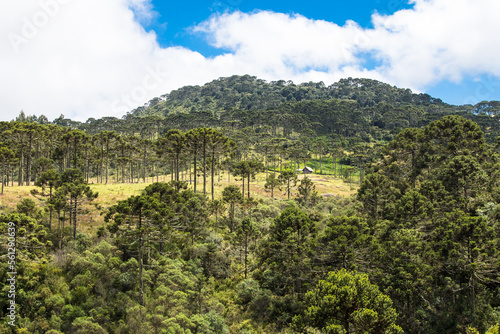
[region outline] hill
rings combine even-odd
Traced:
[[[328,86],[321,82],[317,83],[311,82],[299,84],[283,80],[268,82],[249,75],[220,78],[202,86],[187,86],[151,100],[143,106],[128,113],[121,122],[115,119],[107,121],[100,120],[96,121],[107,130],[119,131],[123,124],[135,124],[140,128],[141,133],[155,125],[158,133],[165,133],[171,129],[176,128],[186,131],[196,127],[206,127],[223,128],[234,130],[250,128],[254,131],[287,137],[294,133],[300,133],[310,136],[324,136],[337,135],[349,138],[361,138],[365,141],[381,140],[385,141],[390,140],[403,129],[410,127],[422,127],[446,115],[457,114],[472,120],[480,125],[485,133],[487,141],[493,142],[499,134],[496,119],[491,117],[498,113],[500,104],[495,101],[490,102],[484,101],[475,105],[456,106],[444,103],[441,99],[432,97],[427,94],[415,94],[409,89],[398,88],[376,80],[356,78],[347,78]],[[93,122],[89,121],[84,128],[92,132]]]
[[[314,82],[302,83],[297,85],[290,81],[281,80],[268,82],[250,75],[241,76],[235,76],[220,78],[202,86],[187,86],[173,91],[158,98],[153,99],[144,106],[133,110],[130,114],[134,116],[140,116],[153,115],[166,116],[172,113],[210,111],[214,113],[232,109],[249,110],[258,110],[276,108],[282,103],[318,100],[340,99],[345,100],[354,100],[362,107],[372,107],[382,102],[391,104],[436,105],[442,106],[446,105],[439,99],[434,98],[426,94],[414,94],[411,90],[398,88],[376,80],[347,78],[328,86],[321,82]]]

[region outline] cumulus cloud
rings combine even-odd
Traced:
[[[147,73],[147,68],[157,57],[158,50],[154,33],[147,33],[134,20],[134,13],[124,1],[114,0],[103,1],[91,0],[44,0],[40,1],[5,2],[0,5],[0,35],[7,37],[0,40],[0,71],[2,75],[0,82],[0,96],[2,111],[2,119],[12,119],[21,109],[30,114],[44,114],[50,118],[58,117],[62,113],[68,117],[83,120],[91,116],[118,115],[111,107],[113,100],[130,91]]]
[[[442,80],[458,82],[466,75],[474,75],[486,73],[500,76],[500,64],[496,59],[496,55],[500,50],[500,36],[496,33],[500,27],[499,21],[495,18],[500,10],[500,2],[492,0],[479,0],[474,2],[465,0],[416,0],[414,9],[400,11],[390,16],[373,15],[373,21],[375,29],[366,33],[372,34],[374,38],[367,38],[364,48],[371,49],[383,62],[383,66],[377,70],[396,83],[410,86],[424,88],[431,83]]]
[[[378,73],[367,70],[362,67],[363,61],[358,55],[362,50],[359,46],[359,42],[364,36],[363,30],[355,22],[349,21],[346,25],[342,26],[326,21],[309,19],[299,15],[290,15],[265,11],[261,11],[249,14],[239,12],[217,15],[194,28],[194,32],[202,32],[206,34],[210,43],[215,47],[228,50],[241,67],[252,69],[254,73],[266,79],[291,79],[295,81],[306,81],[310,80],[332,82],[346,76],[360,76],[378,78],[382,78]]]
[[[373,29],[364,29],[351,20],[342,26],[331,22],[309,19],[300,15],[292,15],[263,11],[248,13],[235,12],[215,15],[191,30],[206,37],[212,45],[226,52],[212,59],[180,46],[165,48],[159,46],[155,34],[142,28],[156,16],[150,0],[26,0],[21,1],[5,1],[0,4],[0,91],[0,120],[12,120],[23,108],[27,114],[44,114],[51,119],[63,114],[67,117],[83,121],[90,117],[120,116],[153,98],[185,85],[201,84],[219,77],[237,74],[251,74],[267,80],[320,81],[330,84],[343,77],[367,77],[418,90],[424,90],[429,85],[441,80],[460,81],[464,75],[486,74],[500,76],[500,63],[495,59],[500,47],[496,15],[500,10],[500,4],[495,0],[414,0],[415,8],[388,15],[373,14]],[[375,65],[366,67],[366,56],[375,61]]]
[[[444,80],[458,82],[466,75],[492,74],[500,76],[500,63],[495,59],[500,48],[499,22],[495,17],[500,10],[500,2],[492,0],[482,0],[474,2],[466,0],[414,0],[414,8],[399,11],[391,15],[382,15],[375,13],[372,17],[374,28],[366,30],[350,20],[343,27],[331,22],[308,19],[299,15],[292,16],[269,12],[258,12],[250,14],[236,13],[215,16],[194,29],[205,32],[213,46],[230,50],[238,58],[267,73],[289,78],[318,78],[331,82],[347,76],[362,76],[386,81],[401,86],[423,91],[428,85]],[[377,66],[368,70],[365,66],[367,56],[377,61]]]

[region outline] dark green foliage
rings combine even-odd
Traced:
[[[394,213],[394,207],[393,209],[394,201],[398,198],[399,190],[396,188],[391,186],[390,180],[383,174],[376,173],[368,175],[358,191],[357,198],[362,204],[364,213],[369,217],[376,220],[386,218],[391,218]]]
[[[374,226],[378,244],[374,250],[377,274],[373,276],[381,288],[392,298],[400,316],[400,323],[405,330],[411,333],[425,332],[429,333],[458,332],[470,325],[484,330],[498,317],[493,308],[498,306],[498,299],[494,297],[499,287],[498,275],[500,254],[497,250],[499,231],[494,220],[488,219],[484,212],[489,211],[495,200],[491,188],[494,168],[498,163],[498,158],[487,145],[479,126],[469,120],[456,116],[448,116],[431,124],[422,130],[404,130],[385,150],[383,159],[372,167],[373,173],[366,178],[358,192],[362,213]]]
[[[409,90],[399,89],[377,81],[368,79],[343,79],[327,88],[323,83],[315,83],[311,82],[298,85],[282,80],[268,83],[255,77],[245,75],[218,79],[203,86],[188,86],[172,92],[165,96],[166,101],[158,103],[149,102],[150,108],[139,108],[132,112],[132,115],[162,114],[166,115],[173,112],[189,112],[201,110],[221,110],[226,109],[255,110],[276,107],[284,102],[294,102],[334,98],[348,100],[355,100],[363,107],[371,107],[381,102],[392,103],[426,105],[432,104],[443,105],[442,101],[423,94],[414,94]],[[206,120],[210,122],[211,118],[207,115]]]
[[[364,219],[356,217],[331,217],[328,221],[326,226],[318,238],[320,246],[316,256],[322,265],[331,269],[338,269],[342,268],[352,270],[366,269],[370,258],[372,236],[368,225]]]
[[[13,243],[16,252],[17,262],[24,261],[38,261],[47,260],[47,254],[53,244],[47,239],[47,232],[42,224],[34,217],[29,216],[21,212],[20,214],[0,215],[0,238],[4,246],[2,249],[2,255],[6,256],[7,252],[7,246],[9,243],[9,239]],[[22,207],[25,208],[24,204]]]
[[[215,214],[215,229],[217,232],[219,225],[219,216],[224,212],[226,208],[225,203],[223,199],[218,199],[220,200],[214,200],[209,202],[208,205],[208,210],[213,214]]]
[[[313,206],[321,199],[317,192],[314,184],[312,180],[306,176],[300,181],[300,183],[297,189],[299,193],[297,200],[298,202],[306,207]]]
[[[222,195],[222,199],[229,204],[229,227],[231,232],[233,232],[235,225],[235,211],[236,205],[241,203],[243,201],[243,197],[240,190],[237,186],[232,185],[226,187],[223,191]]]
[[[61,186],[57,189],[58,195],[68,197],[70,201],[70,215],[72,215],[73,231],[74,231],[73,236],[75,240],[77,236],[77,226],[78,204],[81,204],[81,201],[86,200],[91,201],[97,197],[98,193],[92,191],[88,184],[84,179],[81,171],[77,169],[66,169],[61,176]]]
[[[323,333],[329,333],[344,334],[356,332],[379,334],[402,333],[402,329],[396,325],[397,314],[389,297],[381,293],[376,285],[371,284],[366,274],[360,274],[343,269],[337,272],[330,272],[325,280],[320,280],[317,285],[306,294],[305,304],[307,308],[303,316],[295,317],[294,322],[298,328],[312,328],[319,329]]]
[[[264,166],[260,161],[240,161],[232,166],[234,176],[241,176],[243,184],[242,191],[243,197],[245,194],[244,188],[245,178],[247,181],[247,198],[250,198],[250,179],[255,177],[257,173],[263,170]]]
[[[249,218],[245,218],[241,223],[236,232],[236,239],[243,249],[244,255],[244,278],[247,279],[247,269],[249,248],[251,247],[252,242],[260,233],[253,222]]]
[[[9,164],[13,162],[15,158],[15,154],[12,150],[7,147],[2,146],[0,148],[1,178],[0,180],[1,184],[1,194],[5,193],[4,192],[4,189],[6,173],[6,168]]]
[[[312,255],[316,230],[314,224],[304,212],[295,207],[288,207],[276,218],[270,227],[267,239],[262,242],[260,249],[260,263],[264,266],[261,268],[260,279],[262,285],[279,295],[283,295],[290,294],[294,295],[305,292],[309,285],[309,277],[311,269],[310,258]]]
[[[35,202],[33,200],[29,199],[24,199],[19,203],[17,204],[16,209],[17,212],[33,218],[35,219],[39,219],[40,217],[40,211],[36,206]]]

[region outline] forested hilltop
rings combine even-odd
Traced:
[[[322,82],[317,83],[311,82],[297,85],[290,81],[281,80],[268,83],[255,77],[247,76],[234,76],[215,80],[202,86],[187,86],[152,100],[143,107],[137,109],[132,112],[133,116],[158,115],[166,116],[171,113],[184,112],[209,111],[216,112],[234,109],[247,110],[258,110],[274,108],[285,102],[295,102],[315,100],[344,99],[357,101],[361,107],[372,107],[379,103],[384,102],[389,104],[444,105],[441,100],[433,98],[427,94],[414,94],[408,89],[399,89],[378,81],[369,79],[343,79],[328,87]]]
[[[500,109],[500,101],[483,101],[475,105],[456,106],[443,103],[440,99],[431,97],[427,94],[414,94],[411,90],[398,88],[372,79],[343,79],[330,86],[313,82],[298,84],[283,80],[268,83],[255,77],[246,75],[222,78],[201,86],[188,86],[151,100],[143,106],[129,112],[120,119],[115,117],[91,118],[83,123],[65,119],[63,115],[53,121],[54,124],[85,130],[90,134],[95,134],[103,130],[109,130],[128,134],[140,133],[142,137],[165,133],[170,129],[179,129],[185,131],[199,127],[211,127],[238,130],[248,129],[286,137],[295,132],[316,136],[340,135],[346,137],[361,138],[365,141],[376,140],[390,140],[403,129],[409,127],[421,127],[446,115],[459,115],[472,120],[480,125],[488,141],[493,142],[499,134],[496,116]],[[40,123],[48,123],[47,117],[28,116],[17,119],[31,121],[36,120]]]
[[[4,282],[0,304],[0,333],[115,333],[230,334],[325,333],[498,334],[500,327],[500,144],[497,101],[483,102],[473,106],[452,106],[434,98],[367,79],[345,79],[329,87],[313,83],[297,85],[283,81],[267,83],[250,76],[235,76],[214,81],[202,87],[186,87],[152,101],[120,119],[109,117],[80,123],[61,117],[51,122],[45,117],[20,115],[14,122],[0,122],[0,255],[0,279]],[[13,291],[16,306],[13,320],[11,308]]]

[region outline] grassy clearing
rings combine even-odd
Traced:
[[[78,227],[79,231],[92,235],[96,233],[97,229],[105,224],[103,213],[111,206],[122,200],[126,199],[131,196],[140,194],[143,189],[152,182],[146,183],[122,184],[94,184],[90,185],[92,190],[99,193],[98,198],[90,203],[85,203],[81,207],[78,217]],[[352,196],[357,190],[357,185],[350,185],[342,180],[329,175],[310,174],[308,176],[314,183],[319,194],[326,197],[333,196]],[[34,200],[37,205],[41,209],[45,207],[45,200],[32,196],[30,191],[37,187],[31,186],[25,186],[21,187],[8,187],[4,189],[4,194],[0,196],[0,213],[7,214],[15,211],[17,205],[22,199],[27,198]],[[250,187],[250,195],[255,198],[269,197],[272,195],[266,192],[264,188],[266,177],[266,173],[261,173],[256,176],[255,180],[251,180]],[[227,186],[232,184],[241,187],[242,184],[241,179],[236,180],[232,175],[228,183],[227,175],[220,178],[216,177],[214,184],[214,195],[216,199],[221,198],[223,189]],[[286,199],[288,194],[275,188],[274,195],[275,199]],[[211,199],[211,184],[210,179],[207,179],[206,194]],[[200,178],[197,187],[198,192],[203,192],[203,185]],[[296,197],[298,184],[292,191],[291,197]],[[245,197],[247,194],[247,185],[245,179]],[[57,224],[54,213],[53,225]],[[170,181],[169,177],[159,179]],[[299,181],[305,176],[299,175]]]
[[[353,183],[359,183],[359,179],[360,173],[359,169],[355,166],[348,165],[340,163],[340,159],[336,158],[336,164],[333,163],[333,157],[323,157],[323,159],[311,158],[306,163],[300,162],[299,168],[296,163],[285,162],[283,166],[290,169],[290,168],[297,169],[297,168],[302,169],[307,166],[313,169],[315,174],[324,176],[328,176],[340,178],[344,173],[345,169],[353,169],[352,177]]]
[[[34,200],[37,205],[42,205],[40,200],[39,200],[30,194],[30,191],[37,187],[31,186],[26,186],[20,187],[14,186],[16,187],[4,187],[4,194],[0,196],[0,213],[4,214],[13,212],[16,208],[16,205],[22,200],[26,198],[30,198],[30,199]]]

